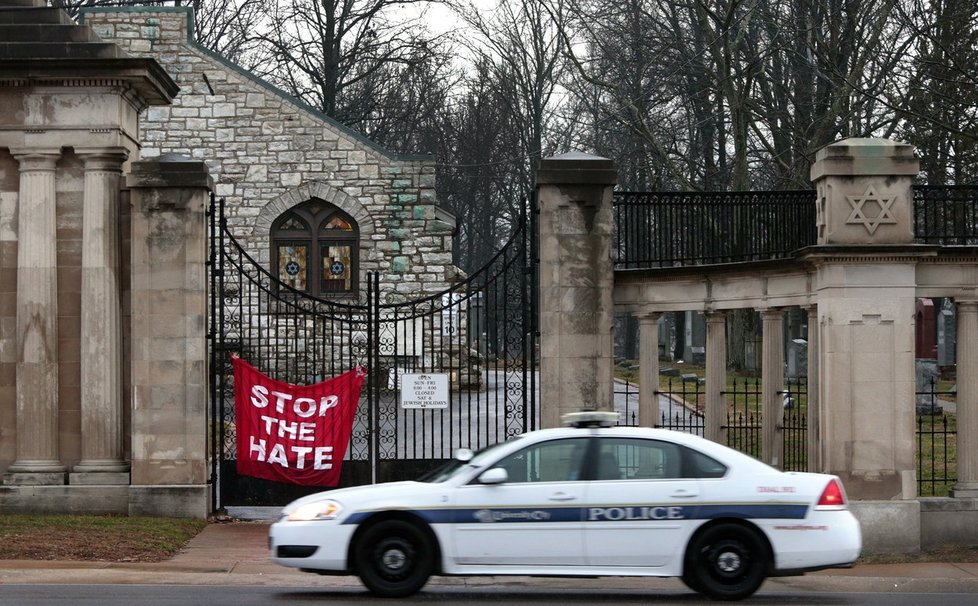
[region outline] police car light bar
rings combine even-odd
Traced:
[[[562,420],[565,425],[578,428],[591,427],[611,427],[618,423],[619,419],[619,413],[614,411],[580,411],[582,412],[569,413],[562,415]]]

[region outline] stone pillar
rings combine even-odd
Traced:
[[[119,195],[121,168],[128,155],[124,149],[88,152],[78,147],[79,156],[85,161],[81,292],[81,460],[69,476],[69,484],[129,484],[129,465],[124,459],[123,442],[121,309],[119,275]]]
[[[821,402],[819,398],[819,361],[820,357],[819,344],[818,309],[816,305],[806,307],[808,328],[807,341],[808,352],[807,361],[807,430],[806,434],[807,444],[808,470],[812,472],[822,472],[822,465],[820,429],[820,410]]]
[[[541,427],[555,427],[561,425],[561,414],[588,409],[613,410],[613,305],[612,294],[614,279],[611,256],[612,234],[612,191],[618,177],[613,162],[607,159],[580,153],[571,153],[542,160],[536,176],[539,207],[541,354]]]
[[[978,301],[957,301],[957,362],[957,480],[952,490],[952,496],[959,498],[978,498],[978,341]]]
[[[639,364],[641,375],[639,390],[639,400],[638,425],[644,427],[656,427],[660,420],[660,412],[658,404],[659,378],[658,334],[659,322],[662,314],[658,312],[648,312],[638,314],[640,329],[640,359]]]
[[[727,368],[726,314],[722,311],[710,311],[705,314],[706,326],[706,397],[704,427],[704,437],[718,443],[727,444],[725,428],[727,423],[728,409],[725,395]]]
[[[55,485],[64,484],[66,467],[60,462],[59,451],[57,261],[56,238],[56,165],[60,157],[60,150],[12,150],[11,154],[20,162],[20,173],[18,214],[16,398],[17,416],[16,458],[4,478],[5,484]]]
[[[819,388],[822,470],[841,476],[850,497],[857,500],[886,500],[913,499],[916,495],[914,455],[915,411],[914,317],[918,258],[927,253],[913,245],[911,182],[920,168],[911,146],[882,139],[848,139],[819,150],[810,173],[816,185],[818,244],[805,258],[816,267],[819,356]]]
[[[783,429],[784,361],[784,351],[783,312],[780,308],[764,309],[761,313],[763,325],[762,390],[762,460],[779,469],[783,467]]]
[[[205,517],[209,508],[207,452],[207,355],[206,338],[207,298],[207,222],[205,216],[213,183],[203,162],[167,154],[156,159],[133,163],[127,183],[131,190],[132,294],[131,336],[132,444],[130,514]]]

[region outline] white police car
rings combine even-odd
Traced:
[[[315,494],[290,503],[270,530],[271,557],[276,563],[322,574],[356,574],[373,594],[390,597],[409,596],[423,587],[431,575],[679,576],[691,589],[717,599],[742,599],[754,593],[767,576],[787,576],[824,568],[851,566],[861,552],[861,527],[849,511],[843,486],[837,476],[779,471],[735,450],[688,434],[659,429],[607,426],[615,419],[607,413],[578,413],[567,428],[538,430],[474,454],[464,451],[452,463],[415,481],[346,488]]]

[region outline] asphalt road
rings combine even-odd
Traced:
[[[536,606],[567,606],[593,604],[718,604],[691,592],[678,590],[660,590],[652,594],[633,590],[609,591],[596,588],[592,590],[521,587],[516,588],[480,587],[438,587],[425,590],[413,597],[399,600],[374,598],[360,588],[303,588],[217,585],[204,586],[169,585],[0,585],[0,604],[7,606],[44,606],[51,605],[94,606],[137,605],[144,606],[199,605],[214,606],[246,606],[296,604],[328,604],[337,606],[375,604],[463,604],[470,606],[521,604]],[[978,605],[978,595],[957,593],[843,593],[792,591],[763,588],[758,594],[740,604],[837,606],[848,605],[883,606]]]

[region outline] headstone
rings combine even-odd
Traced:
[[[941,410],[937,403],[938,393],[937,382],[939,375],[936,360],[916,359],[916,415],[929,415],[938,414]]]
[[[690,330],[689,353],[690,359],[694,364],[701,365],[705,365],[706,326],[703,312],[695,312],[690,314],[687,324]]]
[[[956,330],[956,323],[955,308],[953,300],[949,298],[945,298],[941,305],[940,311],[937,315],[937,328],[938,332],[937,355],[939,366],[950,366],[955,364]]]
[[[795,379],[807,376],[808,357],[807,352],[807,342],[805,339],[797,338],[788,342],[787,371],[787,378]]]

